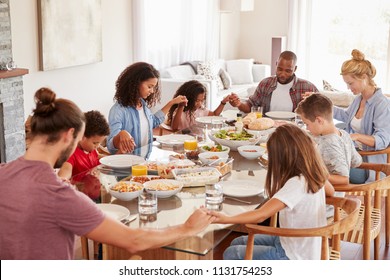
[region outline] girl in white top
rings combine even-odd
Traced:
[[[204,85],[198,81],[194,80],[190,81],[186,82],[179,87],[174,97],[181,96],[185,96],[188,101],[187,106],[185,103],[177,104],[171,107],[168,113],[166,123],[168,125],[174,130],[180,130],[194,126],[196,117],[209,116],[219,116],[221,113],[224,107],[229,100],[230,95],[226,96],[221,102],[219,106],[213,111],[211,111],[203,107],[206,99],[206,89]]]
[[[293,124],[287,124],[278,127],[270,137],[267,143],[268,157],[268,170],[265,185],[265,191],[270,199],[258,209],[230,217],[218,212],[209,212],[217,218],[214,223],[236,224],[259,223],[279,212],[279,223],[281,228],[312,228],[326,225],[326,209],[325,194],[332,195],[333,189],[326,190],[324,186],[329,174],[310,136],[305,132]],[[320,259],[321,247],[321,238],[299,238],[283,237],[255,234],[253,259],[272,259],[276,260],[289,259],[293,260],[304,259]],[[248,236],[242,236],[234,240],[224,253],[224,259],[244,259]]]

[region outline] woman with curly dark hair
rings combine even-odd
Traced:
[[[114,98],[116,102],[110,110],[109,117],[110,134],[107,140],[107,147],[110,153],[132,153],[141,154],[141,147],[149,147],[152,142],[153,137],[152,130],[164,121],[166,114],[171,106],[175,104],[187,104],[187,98],[184,96],[177,96],[171,100],[160,110],[153,114],[150,108],[160,101],[161,94],[159,78],[160,78],[159,72],[150,64],[143,62],[137,62],[127,67],[120,75],[116,83],[116,92]]]
[[[219,116],[227,102],[229,101],[230,95],[226,96],[215,110],[211,111],[205,108],[204,105],[206,98],[206,89],[204,85],[198,81],[192,80],[185,83],[179,87],[174,97],[181,96],[185,96],[188,101],[187,106],[183,103],[173,105],[170,109],[168,114],[166,123],[174,130],[179,130],[190,127],[195,124],[195,120],[197,117],[208,116]]]

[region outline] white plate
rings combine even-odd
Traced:
[[[100,159],[100,163],[109,167],[114,168],[129,168],[134,165],[140,164],[144,164],[146,162],[145,159],[139,156],[133,155],[113,155],[109,156],[106,156]]]
[[[226,120],[227,119],[226,117],[218,116],[205,116],[201,117],[198,117],[194,120],[197,122],[202,123],[211,124],[214,122],[212,121],[217,121],[222,122]]]
[[[122,206],[114,204],[96,204],[98,208],[104,212],[107,216],[119,221],[124,219],[128,217],[130,215],[130,211],[126,208]]]
[[[282,111],[270,111],[272,112],[267,112],[266,115],[267,116],[271,118],[278,119],[291,119],[295,118],[295,114],[294,112]]]
[[[231,110],[226,110],[221,113],[221,116],[226,118],[226,119],[230,121],[235,120],[236,120],[237,116],[237,113],[241,112],[240,111],[236,109],[229,109]]]
[[[191,140],[195,139],[194,137],[190,135],[180,134],[168,134],[170,135],[165,135],[157,137],[157,141],[162,144],[172,145],[177,144],[184,144],[184,141],[187,140]]]
[[[262,186],[259,182],[251,180],[231,180],[229,181],[220,181],[218,184],[222,185],[224,195],[226,195],[234,197],[246,197],[253,196],[261,194],[264,190],[264,186]]]

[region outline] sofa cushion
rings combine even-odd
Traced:
[[[229,74],[226,70],[222,69],[220,69],[219,74],[220,77],[222,81],[224,88],[224,89],[228,89],[230,88],[232,84],[232,80]]]
[[[355,97],[352,93],[348,92],[336,91],[329,91],[323,90],[325,91],[320,91],[321,94],[323,94],[329,98],[335,106],[346,107],[348,107],[352,102]]]
[[[223,90],[224,88],[221,78],[219,75],[219,71],[220,69],[217,65],[215,61],[207,61],[198,64],[198,74],[203,75],[206,79],[215,80],[217,83],[218,90]]]
[[[191,66],[187,65],[180,65],[178,66],[174,66],[167,68],[162,71],[161,72],[161,78],[184,79],[189,79],[194,75],[196,74],[193,70]]]
[[[240,59],[238,60],[230,60],[226,61],[226,65],[227,71],[231,77],[232,79],[232,83],[235,84],[250,84],[254,82],[253,79],[252,69],[253,63],[253,59]]]
[[[325,80],[323,80],[323,90],[328,91],[334,91],[338,92],[340,90],[335,89],[330,83]]]

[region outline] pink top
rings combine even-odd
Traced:
[[[210,110],[203,108],[199,108],[194,112],[194,116],[192,120],[190,117],[190,112],[188,111],[182,113],[181,117],[181,121],[179,125],[178,130],[182,130],[183,129],[188,128],[196,124],[195,119],[198,117],[208,116],[210,112]],[[173,114],[173,118],[175,116],[176,112],[176,110]]]
[[[55,173],[52,167],[47,162],[26,160],[22,157],[12,162],[0,165],[0,185],[3,199],[0,200],[0,223],[1,227],[0,234],[0,259],[74,259],[74,248],[75,234],[81,236],[87,234],[103,222],[104,214],[96,206],[91,199],[82,193],[73,189],[69,184],[63,182]]]

